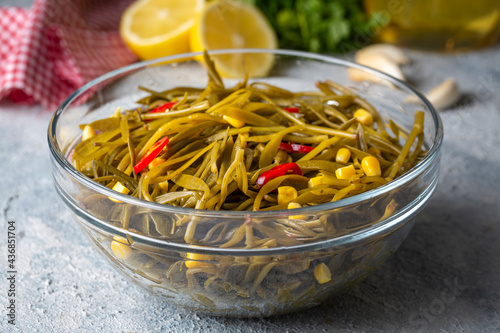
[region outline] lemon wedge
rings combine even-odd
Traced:
[[[208,3],[198,17],[195,24],[190,33],[190,45],[192,51],[243,48],[260,48],[273,49],[277,47],[277,38],[271,26],[261,12],[253,6],[239,1],[220,0]],[[274,58],[271,54],[234,54],[230,55],[211,55],[221,76],[231,78],[241,78],[247,74],[251,77],[258,77],[265,76],[273,66]]]
[[[197,15],[203,8],[205,0],[139,0],[127,8],[122,16],[120,24],[120,33],[124,41],[135,54],[142,60],[152,59],[182,53],[189,52],[189,32],[195,23]]]

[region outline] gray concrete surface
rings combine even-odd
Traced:
[[[418,217],[416,225],[408,238],[396,254],[366,280],[351,290],[313,309],[293,314],[263,319],[232,319],[203,316],[172,306],[166,301],[149,296],[118,274],[92,250],[54,190],[50,170],[46,131],[51,114],[36,108],[0,102],[0,167],[2,178],[0,182],[0,332],[339,332],[500,332],[500,167],[500,44],[495,47],[464,54],[450,55],[409,52],[413,63],[404,69],[411,81],[424,91],[448,77],[455,77],[464,93],[458,105],[440,113],[446,130],[442,154],[440,183],[428,206]],[[17,246],[16,325],[7,324],[8,289],[7,272],[7,221],[15,221]]]

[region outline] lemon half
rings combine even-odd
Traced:
[[[196,51],[241,48],[261,48],[272,49],[277,48],[277,38],[271,26],[261,12],[253,6],[239,1],[221,0],[208,3],[197,18],[196,23],[191,30],[190,37],[191,50]],[[274,58],[272,54],[234,54],[230,55],[220,55],[212,56],[217,69],[222,76],[232,78],[241,78],[247,74],[251,77],[258,77],[265,76],[273,66]]]
[[[182,53],[189,52],[189,32],[195,23],[197,17],[204,7],[204,0],[139,0],[127,8],[123,14],[120,24],[120,34],[125,42],[138,58],[145,60]]]

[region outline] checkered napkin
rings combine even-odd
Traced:
[[[131,63],[137,60],[121,39],[118,30],[121,14],[133,0],[35,0],[31,9],[13,8],[0,8],[0,99],[9,98],[15,102],[22,102],[30,104],[39,103],[48,110],[55,110],[60,103],[76,89],[92,79],[111,70]]]

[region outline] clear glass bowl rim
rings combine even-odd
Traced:
[[[103,195],[115,198],[126,203],[150,209],[158,212],[173,213],[200,217],[223,218],[282,218],[290,215],[319,213],[329,210],[338,209],[384,194],[402,186],[418,176],[438,158],[443,139],[443,126],[440,116],[425,96],[405,82],[379,71],[353,62],[328,55],[324,55],[301,51],[280,49],[265,49],[249,48],[247,49],[225,49],[208,51],[209,55],[233,53],[268,53],[280,56],[288,56],[327,63],[346,68],[355,68],[375,75],[414,94],[421,103],[429,110],[433,120],[435,138],[424,159],[412,169],[400,177],[387,184],[370,191],[334,202],[313,206],[294,209],[292,213],[288,210],[262,211],[221,211],[199,210],[159,204],[142,200],[119,193],[97,183],[79,173],[67,160],[56,141],[56,130],[59,117],[74,100],[95,86],[105,81],[129,72],[164,63],[200,56],[204,52],[192,52],[145,61],[138,62],[109,72],[85,84],[70,95],[58,108],[54,114],[48,126],[48,144],[52,156],[60,167],[74,178],[87,187]],[[350,243],[390,228],[400,222],[400,217],[405,213],[405,209],[387,219],[361,229],[353,233],[321,241],[294,246],[255,250],[237,249],[224,249],[213,247],[194,248],[187,244],[180,244],[138,234],[114,226],[89,214],[79,207],[71,203],[67,202],[75,207],[81,216],[98,228],[120,236],[130,235],[137,241],[163,248],[200,253],[234,255],[263,255],[325,248]]]

